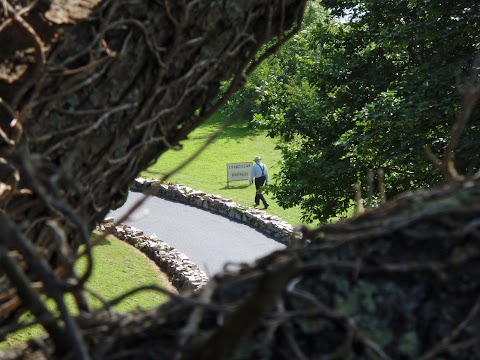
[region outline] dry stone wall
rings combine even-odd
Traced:
[[[297,240],[300,235],[294,232],[293,227],[276,216],[270,215],[264,211],[252,208],[245,208],[229,199],[216,195],[210,194],[177,184],[163,184],[157,180],[138,178],[131,184],[131,190],[136,191],[198,207],[233,219],[255,228],[264,233],[287,245],[293,239]],[[208,282],[208,277],[198,266],[189,260],[188,256],[178,251],[155,236],[147,236],[140,230],[123,224],[119,225],[114,225],[114,219],[108,218],[99,226],[100,230],[109,229],[113,235],[139,249],[157,264],[161,270],[165,272],[174,286],[180,291],[192,290],[197,291]]]
[[[251,208],[246,208],[234,202],[230,199],[224,198],[218,195],[208,194],[202,191],[192,189],[186,186],[175,184],[163,184],[158,180],[138,178],[131,184],[131,190],[146,193],[147,191],[151,195],[160,197],[205,209],[236,220],[255,228],[265,234],[273,237],[284,244],[288,244],[294,232],[293,227],[277,216],[271,215],[262,210]]]
[[[124,224],[118,225],[114,225],[114,218],[108,218],[99,226],[99,230],[108,230],[116,237],[128,243],[141,251],[157,264],[157,265],[168,277],[173,286],[180,292],[187,291],[197,291],[208,282],[208,278],[204,272],[184,254],[169,245],[165,242],[154,235],[150,236],[146,236],[143,231]]]

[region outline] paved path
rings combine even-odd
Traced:
[[[151,196],[144,204],[130,219],[123,222],[128,225],[143,230],[146,235],[154,234],[159,238],[186,255],[204,271],[210,277],[221,270],[226,262],[251,262],[258,258],[285,247],[284,245],[252,228],[246,225],[217,214],[191,206]],[[144,194],[136,192],[130,192],[127,201],[122,208],[112,211],[108,216],[118,219]]]

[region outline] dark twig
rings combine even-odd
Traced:
[[[439,355],[445,352],[449,352],[449,348],[452,343],[456,339],[478,314],[480,311],[480,295],[476,300],[472,308],[467,315],[463,321],[459,323],[457,327],[448,335],[444,337],[444,338],[425,354],[421,356],[419,360],[426,360],[435,359],[439,357]]]
[[[59,325],[53,316],[40,299],[39,294],[31,286],[30,281],[17,263],[12,260],[8,253],[8,251],[4,244],[0,244],[0,266],[10,280],[15,286],[20,297],[24,305],[27,306],[34,316],[38,319],[40,323],[50,335],[56,346],[58,351],[62,353],[66,352],[68,348],[68,341],[65,341],[63,329]],[[0,216],[0,232],[3,236],[18,240],[15,233],[6,221],[3,216]]]

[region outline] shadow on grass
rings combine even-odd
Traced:
[[[100,245],[104,246],[107,245],[111,245],[111,241],[107,238],[105,238],[100,242],[95,244],[95,246],[99,246]],[[101,233],[97,231],[94,231],[91,236],[91,241],[94,242],[101,236]]]
[[[162,169],[163,170],[158,170],[152,167],[146,170],[142,171],[144,172],[142,173],[149,174],[157,176],[157,178],[162,178],[167,173],[166,171]]]
[[[111,245],[111,241],[107,239],[104,239],[99,243],[95,245],[100,246]]]
[[[235,121],[224,130],[221,133],[218,138],[221,139],[236,140],[240,142],[243,138],[250,137],[256,134],[256,130],[250,123],[247,119],[241,118]],[[220,115],[216,114],[209,119],[206,123],[201,126],[204,128],[212,128],[207,132],[209,133],[195,138],[199,139],[204,138],[206,139],[209,138],[211,134],[221,127],[227,120]]]
[[[225,190],[230,189],[228,190],[237,189],[244,189],[249,187],[249,185],[247,184],[245,185],[228,185],[221,188],[219,189],[221,190]]]

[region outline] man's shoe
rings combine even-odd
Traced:
[[[264,206],[265,210],[268,209],[269,205],[270,204],[265,204]]]

